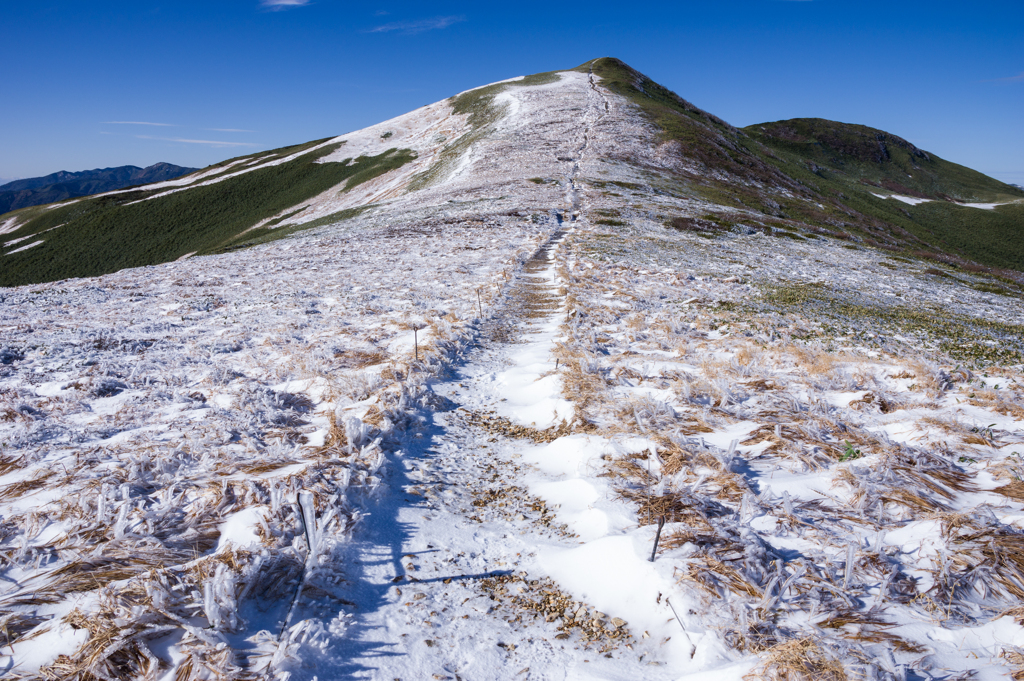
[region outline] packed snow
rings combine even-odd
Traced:
[[[910,205],[915,205],[932,201],[931,199],[895,194],[873,194],[873,195],[879,198],[891,198]]]
[[[871,192],[873,195],[879,198],[891,198],[911,205],[915,205],[932,201],[931,199],[894,194],[880,194]],[[987,210],[993,210],[999,206],[1017,203],[1012,201],[999,203],[971,202],[957,203],[957,205],[973,208]]]

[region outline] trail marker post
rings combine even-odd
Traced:
[[[650,560],[653,564],[655,560],[662,530],[667,518],[664,514],[658,517],[658,525],[653,548]]]

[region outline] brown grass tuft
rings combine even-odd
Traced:
[[[371,352],[358,350],[340,351],[335,351],[334,356],[338,361],[341,368],[349,368],[358,369],[383,363],[389,359],[384,352],[378,351]]]
[[[812,638],[803,638],[778,644],[767,651],[760,664],[743,678],[748,681],[847,681],[847,676],[840,662],[823,651]]]
[[[996,488],[992,491],[1013,499],[1020,501],[1024,501],[1024,481],[1015,480],[1009,484]]]
[[[48,472],[42,472],[34,477],[29,479],[10,484],[0,489],[0,500],[4,501],[8,501],[45,487],[47,481],[55,474]]]

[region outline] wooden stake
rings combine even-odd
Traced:
[[[300,515],[308,548],[307,562],[312,562],[316,560],[316,555],[318,546],[318,542],[315,513],[315,502],[313,493],[304,490],[299,492],[297,498],[297,502],[301,512]]]
[[[286,617],[279,634],[278,647],[270,662],[270,667],[274,668],[282,656],[282,646],[285,635],[292,624],[299,597],[307,582],[307,578],[311,568],[315,566],[318,542],[315,513],[315,501],[313,493],[304,490],[299,492],[296,500],[299,512],[299,516],[307,542],[309,548],[299,581],[294,591]]]
[[[654,545],[650,559],[650,562],[654,563],[660,539],[660,535],[663,527],[666,521],[666,517],[663,515],[658,518],[658,526],[654,543]]]
[[[648,522],[648,524],[652,524],[651,490],[651,481],[652,477],[651,468],[651,459],[653,456],[653,451],[648,450],[648,464],[647,489]]]
[[[417,361],[419,360],[418,353],[418,329],[414,328],[414,339],[415,357]]]

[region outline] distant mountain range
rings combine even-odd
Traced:
[[[124,166],[75,172],[61,171],[43,177],[19,179],[0,186],[0,214],[23,208],[145,184],[173,179],[197,170],[165,163],[158,163],[148,167]]]

